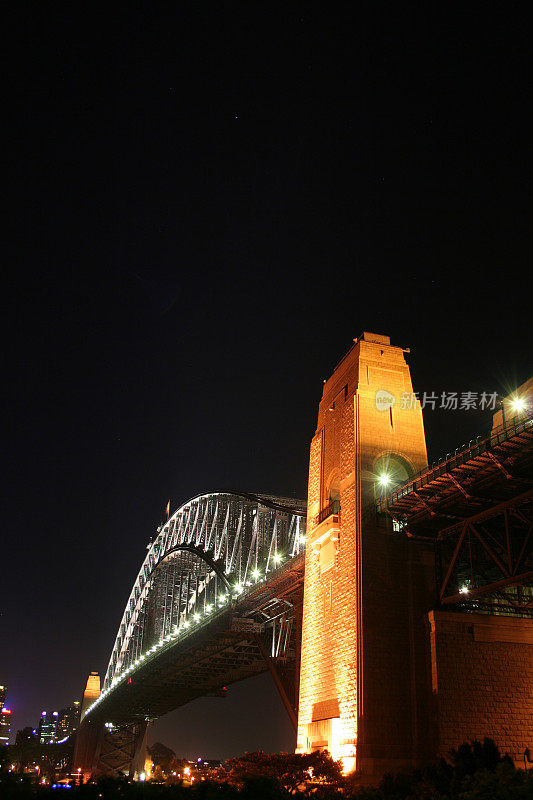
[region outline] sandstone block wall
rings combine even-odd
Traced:
[[[523,768],[523,754],[526,747],[533,751],[533,620],[497,616],[477,615],[438,611],[429,613],[429,648],[431,657],[432,689],[437,731],[437,747],[439,755],[446,757],[451,749],[473,738],[482,739],[487,736],[493,739],[503,753],[507,753]]]

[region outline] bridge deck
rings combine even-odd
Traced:
[[[95,722],[99,720],[112,721],[139,719],[154,719],[201,696],[217,693],[224,687],[235,682],[264,672],[269,668],[263,654],[265,649],[271,652],[270,628],[275,621],[288,611],[294,616],[298,615],[303,596],[304,556],[303,552],[270,575],[269,580],[250,588],[240,597],[231,601],[231,605],[198,625],[185,636],[170,642],[140,664],[129,676],[114,687],[91,712],[88,719]],[[299,642],[293,641],[293,646],[287,648],[281,661],[294,673],[297,669],[296,660]],[[293,638],[298,636],[300,619],[291,634]],[[263,643],[263,652],[258,638]]]

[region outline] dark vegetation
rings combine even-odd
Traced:
[[[350,800],[531,800],[533,796],[533,774],[516,769],[508,756],[502,757],[493,741],[486,738],[483,743],[474,741],[451,753],[449,761],[444,760],[408,774],[386,775],[377,787],[369,788],[358,785],[357,776],[342,777],[339,766],[325,753],[313,753],[308,755],[251,753],[227,762],[226,767],[206,776],[198,776],[192,784],[172,779],[132,783],[124,779],[103,778],[97,782],[68,788],[36,785],[34,778],[27,774],[8,772],[4,769],[0,774],[0,799],[21,799],[37,797],[41,800],[66,796],[75,800],[109,800],[133,798],[140,800],[182,800],[286,800],[291,797],[325,800],[336,798]]]

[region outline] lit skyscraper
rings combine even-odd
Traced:
[[[11,710],[5,708],[5,701],[7,689],[5,685],[0,685],[0,746],[9,744],[9,740],[11,731]]]
[[[9,744],[10,735],[11,731],[11,710],[4,707],[0,711],[0,746]]]
[[[57,740],[57,724],[59,715],[57,711],[51,712],[43,711],[39,721],[38,732],[38,736],[40,744],[54,744]]]
[[[56,729],[57,741],[61,741],[71,735],[77,728],[79,724],[81,705],[80,701],[74,701],[73,705],[60,710],[57,719],[57,727]]]

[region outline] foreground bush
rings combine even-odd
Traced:
[[[533,798],[533,775],[515,769],[512,760],[507,756],[502,757],[493,740],[487,738],[481,743],[476,740],[462,745],[451,753],[451,762],[442,759],[435,764],[408,774],[385,775],[377,789],[358,790],[353,788],[350,796],[355,800],[524,800]]]
[[[251,753],[227,762],[230,769],[223,781],[199,781],[192,786],[166,785],[159,783],[131,783],[124,779],[103,778],[96,783],[68,789],[55,789],[36,785],[34,778],[5,772],[0,773],[0,800],[58,800],[70,798],[74,800],[180,800],[288,800],[292,798],[311,798],[315,800],[533,800],[533,775],[516,769],[508,757],[502,757],[492,740],[486,738],[483,743],[476,741],[463,745],[451,754],[450,762],[442,760],[423,769],[407,774],[386,775],[377,788],[362,788],[357,786],[357,775],[343,778],[338,764],[326,753],[317,752],[303,755]]]

